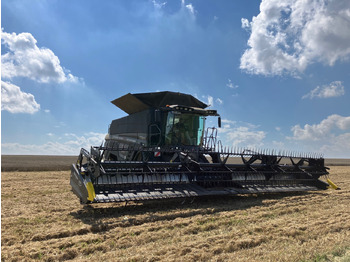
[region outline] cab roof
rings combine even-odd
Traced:
[[[180,105],[190,107],[195,107],[203,109],[209,106],[191,95],[177,92],[163,91],[164,92],[141,93],[133,94],[129,93],[112,101],[111,102],[125,112],[129,114],[140,112],[146,110],[150,108],[156,108],[165,107],[168,105]]]

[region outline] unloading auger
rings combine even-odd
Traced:
[[[216,110],[205,109],[207,105],[190,95],[186,94],[170,92],[127,94],[111,102],[130,115],[112,121],[103,145],[95,147],[91,147],[90,152],[82,148],[76,163],[72,165],[70,182],[73,191],[79,198],[82,203],[109,202],[117,202],[218,195],[224,195],[289,192],[323,190],[328,188],[329,184],[318,178],[328,174],[323,157],[316,154],[299,154],[291,152],[243,149],[239,148],[231,149],[223,147],[217,137],[217,128],[205,128],[205,119],[209,116],[218,116],[218,126],[221,127],[221,120]]]

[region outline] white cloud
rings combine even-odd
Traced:
[[[291,130],[293,135],[283,140],[270,139],[265,131],[262,131],[260,127],[252,124],[233,121],[225,119],[222,120],[222,128],[218,128],[218,137],[222,142],[223,145],[229,145],[235,148],[248,148],[253,149],[264,148],[269,140],[268,146],[278,150],[286,151],[286,149],[293,150],[296,152],[302,152],[300,151],[319,153],[328,157],[350,158],[350,116],[346,117],[334,114],[329,116],[317,124],[307,124],[302,127],[299,125],[292,126]],[[276,131],[280,130],[277,126]]]
[[[219,104],[221,104],[219,105],[223,104],[223,100],[219,98],[218,97],[215,101]]]
[[[65,143],[68,145],[76,145],[79,147],[83,147],[88,148],[91,146],[97,146],[101,145],[101,142],[103,142],[106,134],[102,133],[89,132],[81,136],[75,135],[77,134],[68,133],[64,134],[65,137],[69,139],[72,139]]]
[[[230,125],[230,124],[234,125],[238,122],[236,121],[226,119],[222,119],[222,123],[224,123]]]
[[[231,79],[228,79],[228,84],[227,82],[226,86],[232,89],[234,89],[238,88],[238,85],[233,84]]]
[[[193,16],[195,14],[195,12],[194,8],[192,4],[188,4],[187,6],[186,4],[186,7],[190,12]]]
[[[311,125],[307,124],[302,127],[298,125],[293,126],[291,130],[293,133],[293,137],[287,137],[287,139],[302,143],[304,147],[308,148],[311,151],[322,152],[328,157],[350,157],[350,116],[346,117],[334,114],[329,116],[318,124]]]
[[[212,107],[216,106],[214,105],[214,101],[220,105],[224,104],[223,103],[223,100],[219,98],[215,98],[209,95],[202,95],[203,103],[205,100],[205,103],[209,106],[207,107]],[[197,98],[196,95],[195,97]]]
[[[272,141],[272,144],[275,150],[283,150],[285,146],[285,144],[283,142],[279,141]]]
[[[244,18],[241,18],[241,27],[244,29],[249,29],[250,28],[250,24],[248,19]]]
[[[194,16],[196,11],[195,11],[194,7],[191,3],[189,4],[185,4],[185,0],[181,0],[181,7],[187,9],[193,18]]]
[[[350,130],[350,117],[345,117],[335,114],[329,116],[318,124],[308,125],[310,124],[305,124],[303,128],[299,125],[296,125],[291,128],[294,136],[289,139],[298,140],[306,140],[313,141],[326,140],[334,134],[330,133],[334,130]]]
[[[162,7],[166,5],[166,2],[164,2],[160,3],[155,0],[152,0],[152,2],[155,8],[157,9],[161,9]]]
[[[90,132],[79,136],[75,134],[66,134],[64,138],[65,138],[66,142],[61,142],[51,141],[44,144],[38,145],[30,144],[8,143],[4,143],[1,145],[3,154],[12,154],[35,155],[78,155],[81,148],[86,148],[84,149],[90,150],[90,146],[99,146],[104,140],[105,134],[99,133]],[[50,137],[54,137],[54,135],[50,133],[46,134]]]
[[[5,110],[11,113],[27,113],[32,114],[36,112],[40,109],[40,105],[36,102],[34,96],[29,93],[22,92],[19,87],[15,85],[8,82],[1,81],[1,110]]]
[[[58,83],[69,82],[73,83],[82,82],[83,84],[83,79],[80,79],[71,74],[70,71],[61,67],[58,57],[48,48],[39,48],[37,45],[37,40],[29,33],[22,33],[18,34],[5,32],[1,28],[1,44],[5,46],[5,53],[1,57],[1,75],[2,79],[11,80],[16,77],[24,77],[42,83],[47,83],[54,82]],[[36,112],[40,109],[40,105],[35,100],[32,94],[22,92],[19,87],[9,82],[3,82],[2,80],[1,85],[2,100],[1,110],[6,110],[12,113],[28,113],[32,114]],[[47,108],[45,112],[50,112]]]
[[[345,93],[344,87],[341,81],[335,81],[327,85],[325,85],[321,87],[317,86],[316,88],[312,90],[307,94],[302,97],[302,99],[308,98],[312,99],[316,97],[317,98],[325,98],[336,97],[344,95]]]
[[[244,53],[241,58],[240,68],[252,74],[275,75],[281,75],[286,73],[297,75],[305,70],[308,65],[315,62],[323,62],[331,66],[337,61],[348,59],[350,54],[350,1],[346,0],[328,1],[330,0],[262,0],[260,7],[260,13],[250,21],[251,34],[248,43],[248,48]],[[242,19],[242,28],[248,26],[248,21]]]
[[[220,137],[223,141],[223,144],[227,144],[235,147],[258,148],[264,145],[263,141],[266,136],[265,131],[257,130],[258,126],[248,123],[242,123],[238,124],[237,122],[228,120],[226,119],[222,119],[223,127],[218,129]]]
[[[349,158],[350,156],[350,133],[345,133],[337,136],[331,137],[328,143],[322,146],[321,145],[320,151],[322,152],[326,152],[326,154],[332,157],[337,158]]]
[[[67,70],[62,67],[58,58],[53,52],[53,51],[47,48],[39,48],[37,45],[37,40],[29,33],[21,33],[17,35],[16,33],[7,33],[2,30],[1,39],[2,37],[2,42],[8,50],[5,54],[1,55],[2,68],[1,73],[2,78],[9,79],[16,77],[25,77],[41,83],[58,82],[56,83],[71,82],[79,82],[78,78],[74,76]]]
[[[205,98],[207,100],[206,103],[209,107],[213,107],[214,105],[214,98],[212,96],[208,95],[206,96],[202,96],[204,100]]]

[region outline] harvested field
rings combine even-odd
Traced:
[[[83,261],[233,261],[350,261],[350,166],[330,166],[331,180],[343,189],[307,193],[241,196],[196,199],[192,204],[188,199],[184,204],[182,200],[160,201],[145,203],[111,204],[93,205],[89,207],[82,206],[70,190],[69,179],[69,171],[2,172],[2,228],[1,251],[2,261],[62,261],[66,260]]]
[[[77,162],[77,156],[56,156],[34,155],[1,155],[1,171],[53,171],[53,170],[57,171],[61,171],[70,170],[71,164]]]

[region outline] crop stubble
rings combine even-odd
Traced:
[[[86,207],[82,206],[70,190],[69,181],[69,171],[15,172],[2,172],[2,261],[32,260],[53,261],[73,260],[80,261],[180,261],[226,261],[230,260],[245,261],[323,261],[334,260],[345,261],[350,258],[350,166],[331,166],[331,178],[343,189],[307,193],[205,198],[197,199],[192,203],[178,200],[122,204],[103,204]]]

